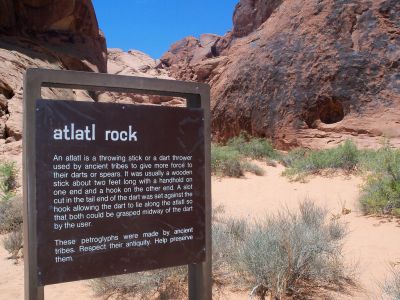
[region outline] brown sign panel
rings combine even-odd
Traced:
[[[66,101],[36,100],[36,172],[38,280],[40,285],[121,274],[158,268],[202,262],[205,258],[205,194],[204,118],[202,109],[161,107]]]

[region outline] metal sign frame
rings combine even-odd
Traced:
[[[105,74],[75,71],[69,71],[38,69],[27,69],[24,78],[24,107],[23,130],[23,162],[24,234],[24,266],[25,300],[44,300],[44,286],[38,286],[37,265],[36,184],[35,116],[35,100],[41,98],[41,88],[46,87],[70,89],[79,89],[95,91],[107,91],[133,93],[151,95],[172,96],[185,98],[187,102],[186,107],[204,109],[205,167],[205,221],[206,243],[206,258],[204,262],[199,264],[189,264],[188,269],[189,273],[188,280],[189,300],[207,300],[212,299],[212,281],[211,244],[211,188],[210,155],[210,89],[207,84],[160,79]]]

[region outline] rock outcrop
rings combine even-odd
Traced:
[[[137,50],[130,50],[125,52],[120,49],[108,49],[108,73],[117,75],[138,76],[174,80],[174,78],[168,76],[167,71],[157,67],[160,63],[159,61],[154,59],[142,52]],[[185,103],[184,99],[179,98],[153,95],[140,95],[128,93],[103,92],[96,95],[95,99],[101,102],[110,102],[127,103],[156,104],[176,106],[183,106]]]
[[[241,37],[246,36],[255,30],[269,18],[274,11],[284,0],[241,0],[237,5],[234,12],[233,19],[233,33],[235,37]]]
[[[220,63],[225,61],[223,55],[223,51],[229,46],[231,35],[229,34],[223,37],[212,34],[202,34],[198,40],[194,37],[188,37],[181,40],[172,45],[168,52],[163,55],[160,59],[161,63],[160,67],[167,70],[174,78],[182,80],[200,81],[204,82],[209,78],[212,72]]]
[[[328,147],[350,137],[363,146],[378,146],[383,137],[390,138],[393,144],[400,145],[400,2],[396,0],[344,0],[340,1],[324,0],[299,0],[269,1],[241,0],[235,11],[233,32],[220,39],[225,41],[223,51],[214,51],[212,56],[203,55],[201,60],[191,64],[195,51],[200,48],[199,42],[190,38],[191,43],[177,43],[162,59],[173,77],[210,82],[212,89],[212,126],[214,139],[223,140],[235,135],[244,130],[254,135],[272,138],[277,146],[284,148],[299,146],[314,147]]]
[[[50,1],[48,0],[22,0],[18,1],[10,0],[0,0],[0,34],[2,39],[5,36],[28,40],[38,45],[54,55],[58,56],[63,65],[67,69],[103,72],[107,72],[107,62],[106,58],[107,50],[104,36],[99,30],[98,24],[93,6],[90,0],[75,1],[67,0]]]
[[[22,140],[23,89],[22,91],[23,75],[28,68],[64,69],[99,72],[107,72],[107,52],[105,39],[99,29],[92,4],[90,0],[76,1],[62,0],[58,1],[40,0],[0,0],[0,159],[12,159],[21,164]],[[51,99],[81,99],[92,100],[89,94],[84,91],[53,89],[42,89],[43,97]]]

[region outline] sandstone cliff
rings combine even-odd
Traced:
[[[187,38],[175,44],[161,59],[166,69],[176,78],[209,82],[212,88],[212,126],[215,139],[225,139],[245,130],[254,135],[270,137],[282,148],[297,146],[328,147],[352,136],[362,146],[378,146],[383,137],[390,138],[393,144],[400,146],[400,2],[396,0],[344,0],[340,1],[324,0],[287,0],[283,1],[267,0],[243,0],[237,5],[233,19],[233,31],[222,37],[216,37],[208,44],[202,43],[201,39]]]

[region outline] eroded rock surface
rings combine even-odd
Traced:
[[[168,76],[167,71],[161,68],[156,68],[160,63],[159,61],[152,58],[141,51],[131,50],[125,52],[120,49],[108,49],[108,73],[117,75],[136,76],[174,80],[174,78]],[[133,103],[150,104],[155,104],[177,106],[183,106],[185,103],[184,99],[171,97],[152,95],[143,95],[128,93],[105,92],[97,94],[96,99],[101,102],[111,102],[131,104]]]
[[[160,67],[167,70],[174,78],[182,80],[199,81],[207,81],[213,71],[219,63],[224,60],[220,58],[223,52],[230,43],[230,34],[223,37],[212,34],[202,34],[199,39],[192,37],[188,37],[181,40],[172,45],[168,52],[161,57],[161,63]]]
[[[257,136],[271,137],[277,146],[284,148],[299,146],[316,147],[328,147],[350,137],[363,146],[374,147],[380,144],[384,137],[390,138],[394,145],[400,146],[400,2],[396,0],[343,0],[339,1],[325,0],[305,0],[265,1],[243,0],[236,7],[233,32],[220,39],[224,41],[224,49],[211,57],[204,56],[199,63],[190,64],[199,45],[199,40],[173,47],[166,55],[169,73],[174,77],[209,82],[212,88],[212,127],[214,139],[223,140],[238,134],[243,130]],[[177,62],[170,58],[171,53]]]
[[[269,18],[274,11],[284,0],[241,0],[237,5],[234,12],[233,17],[233,34],[237,37],[241,37],[246,36],[255,30]]]
[[[50,1],[48,0],[0,0],[0,37],[7,36],[17,37],[22,40],[28,40],[33,41],[53,54],[58,56],[65,68],[77,70],[107,72],[106,47],[105,38],[99,30],[97,21],[94,9],[90,0],[75,1],[67,0]]]

